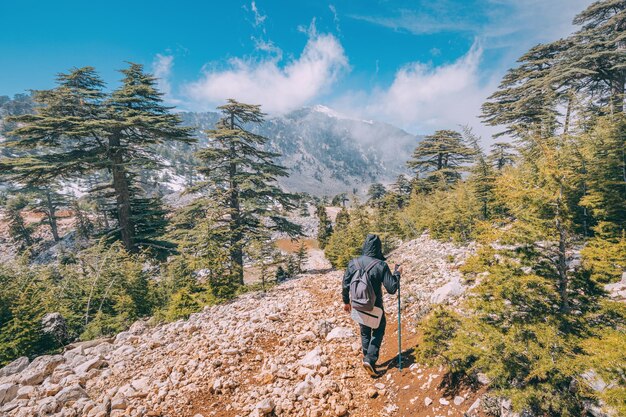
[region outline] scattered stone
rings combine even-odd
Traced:
[[[439,304],[444,302],[453,297],[459,296],[464,292],[464,288],[461,282],[459,277],[455,276],[453,280],[445,284],[433,292],[430,299],[431,303],[435,304]]]
[[[13,400],[17,395],[19,387],[17,384],[7,383],[0,385],[0,405],[3,405]]]
[[[29,365],[29,361],[28,357],[20,357],[7,365],[0,369],[0,378],[10,376],[18,373],[25,369]]]
[[[303,366],[307,368],[314,369],[318,369],[322,364],[322,360],[319,347],[314,349],[307,353],[303,359],[301,359],[299,363]]]
[[[335,408],[335,415],[339,417],[344,416],[347,414],[347,410],[345,406],[341,405],[340,405]]]
[[[483,385],[489,385],[491,382],[490,378],[485,374],[483,373],[477,373],[476,378],[479,383]]]
[[[311,342],[316,341],[317,337],[315,333],[311,331],[307,331],[307,332],[300,334],[295,339],[299,342]]]
[[[433,403],[433,400],[431,398],[427,397],[425,397],[424,400],[425,406],[428,406]]]
[[[60,355],[54,355],[52,356],[47,355],[38,357],[21,373],[20,384],[23,385],[38,385],[47,377],[52,374],[53,370],[59,365],[65,361],[64,357]]]
[[[385,378],[371,382],[361,371],[358,362],[361,347],[350,315],[336,314],[341,308],[340,300],[332,297],[341,278],[338,270],[290,280],[265,293],[248,292],[227,303],[206,307],[186,320],[154,325],[148,321],[140,321],[113,338],[69,345],[56,365],[45,364],[51,356],[36,359],[39,364],[15,363],[25,368],[11,371],[11,366],[3,368],[0,383],[16,383],[36,369],[44,371],[44,377],[37,376],[33,385],[20,386],[15,398],[0,407],[0,415],[10,417],[42,416],[75,417],[132,417],[233,415],[262,417],[298,415],[310,417],[371,415],[372,401],[365,399],[385,397],[375,402],[384,408],[378,414],[389,417],[405,415],[393,405],[397,398],[396,389],[416,406],[424,398],[393,379],[396,372],[388,372]],[[423,237],[404,244],[394,253],[394,260],[404,264],[406,273],[403,283],[407,295],[405,306],[406,316],[414,318],[429,310],[431,293],[462,276],[457,268],[473,250],[435,241]],[[439,376],[414,364],[409,371],[432,389]],[[440,405],[437,398],[429,403],[430,417],[445,416],[458,410]],[[396,315],[395,297],[385,294],[385,302],[391,317]],[[197,415],[192,401],[200,397],[208,401]],[[307,270],[324,269],[326,264],[307,264]],[[445,301],[455,305],[459,299],[451,297]],[[316,252],[317,262],[323,260],[321,252]]]
[[[78,375],[84,374],[88,372],[89,370],[94,369],[99,367],[105,363],[100,357],[94,357],[90,359],[89,359],[78,366],[74,369],[74,372]]]
[[[16,399],[28,399],[35,395],[35,388],[32,386],[23,386],[21,387],[20,387],[17,393]]]
[[[313,390],[313,386],[309,381],[305,380],[296,385],[294,392],[296,396],[301,396],[305,397],[309,395]]]
[[[450,404],[450,403],[447,399],[443,398],[441,398],[440,397],[439,402],[442,405],[446,405],[446,406]]]
[[[468,414],[469,414],[475,411],[477,411],[480,406],[481,402],[480,398],[479,398],[468,408],[467,413]]]
[[[42,327],[41,329],[43,333],[48,335],[58,342],[62,342],[68,340],[68,334],[66,322],[64,318],[61,314],[57,312],[45,314],[41,322]]]
[[[453,401],[456,406],[460,406],[465,400],[465,398],[461,396],[455,396],[454,400]]]
[[[256,404],[255,409],[258,410],[259,414],[263,416],[270,414],[273,410],[274,410],[275,406],[274,402],[270,399],[264,399]]]
[[[121,396],[117,396],[111,400],[111,410],[124,410],[126,409],[128,405],[127,400],[125,397]]]
[[[76,401],[81,398],[85,398],[89,396],[86,392],[80,385],[76,384],[64,388],[59,391],[55,396],[55,398],[60,404],[64,404],[70,401]]]
[[[334,327],[326,337],[326,341],[329,341],[341,339],[346,339],[355,337],[355,335],[352,329],[351,328],[343,327]]]

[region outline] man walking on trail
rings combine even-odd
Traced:
[[[392,274],[383,256],[381,240],[377,235],[370,234],[366,237],[363,247],[362,256],[351,260],[348,265],[343,279],[342,294],[344,309],[347,313],[352,311],[350,292],[351,283],[357,272],[367,274],[375,297],[374,306],[380,308],[383,312],[379,326],[374,329],[363,324],[360,324],[363,357],[363,366],[371,376],[376,376],[377,372],[375,368],[386,326],[386,320],[384,315],[382,285],[390,295],[397,292],[402,267],[400,267]]]

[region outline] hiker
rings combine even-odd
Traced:
[[[345,312],[352,312],[353,304],[356,300],[351,300],[351,283],[357,272],[367,273],[374,294],[373,306],[378,307],[383,311],[379,326],[374,329],[363,324],[360,324],[363,357],[363,367],[372,376],[377,376],[376,365],[385,330],[386,322],[383,305],[382,290],[382,285],[390,295],[397,292],[402,267],[397,268],[393,275],[382,253],[382,246],[380,238],[373,234],[368,234],[363,245],[362,256],[351,260],[348,265],[343,280],[342,295]],[[357,310],[361,309],[356,305]]]

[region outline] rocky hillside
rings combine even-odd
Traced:
[[[280,163],[290,169],[290,177],[281,181],[283,186],[290,191],[303,191],[318,195],[351,192],[353,188],[362,190],[374,182],[393,182],[399,174],[405,172],[405,162],[421,138],[391,125],[374,121],[354,119],[343,116],[326,107],[318,105],[313,107],[306,107],[283,116],[268,118],[262,126],[255,128],[256,132],[269,138],[268,149],[281,154]],[[181,113],[185,125],[197,127],[199,132],[212,128],[219,117],[217,113]],[[207,140],[201,137],[201,144]]]
[[[473,250],[435,242],[424,236],[402,246],[391,257],[391,262],[404,262],[405,272],[402,282],[404,368],[397,370],[397,309],[395,296],[386,296],[385,302],[388,318],[387,334],[379,363],[383,375],[378,379],[370,379],[361,368],[358,327],[341,308],[340,289],[341,272],[329,270],[317,252],[312,254],[308,274],[280,285],[267,293],[249,293],[230,303],[208,308],[187,320],[151,327],[142,322],[135,323],[130,330],[113,338],[74,344],[58,355],[38,357],[30,363],[25,357],[0,370],[0,414],[8,416],[204,416],[436,416],[462,416],[464,412],[478,413],[481,392],[463,388],[450,393],[441,387],[443,375],[440,369],[425,368],[413,363],[412,346],[418,343],[415,327],[417,318],[435,302],[454,302],[464,290],[457,268]]]

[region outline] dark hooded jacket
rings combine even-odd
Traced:
[[[399,274],[392,274],[388,266],[382,253],[382,244],[380,239],[377,235],[369,234],[364,242],[362,256],[351,260],[348,265],[343,279],[342,290],[343,304],[350,304],[350,299],[349,294],[351,281],[356,271],[360,268],[366,269],[373,261],[377,261],[375,265],[370,269],[369,275],[376,297],[375,306],[383,308],[382,287],[384,286],[386,290],[389,294],[393,294],[398,290]]]

